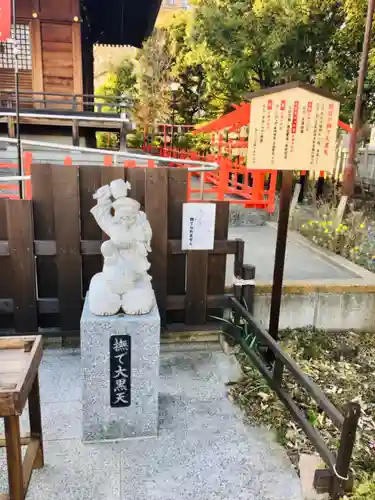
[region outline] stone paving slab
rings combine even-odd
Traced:
[[[220,431],[197,430],[187,433],[180,430],[164,435],[153,441],[140,443],[131,443],[129,447],[122,451],[122,493],[124,498],[135,498],[139,500],[185,500],[189,499],[254,500],[300,500],[301,496],[294,473],[286,462],[274,460],[274,455],[254,429],[247,434],[238,432],[234,434],[231,429],[223,427]]]
[[[268,432],[245,424],[242,412],[230,402],[226,395],[226,383],[238,379],[239,369],[234,359],[216,351],[169,351],[161,355],[159,411],[159,433],[157,438],[89,444],[81,443],[81,387],[79,350],[54,349],[45,352],[40,371],[43,426],[45,443],[45,467],[33,473],[27,500],[129,500],[302,500],[301,484],[285,453]],[[6,467],[4,451],[0,451],[0,491],[6,490]],[[22,427],[27,430],[27,414],[22,416]]]
[[[121,470],[120,464],[121,458],[120,450],[116,446],[109,444],[84,444],[79,440],[57,440],[45,442],[45,468],[33,472],[26,500],[121,500],[120,491],[121,482],[120,478]],[[0,460],[0,491],[5,490],[6,486],[5,460]]]

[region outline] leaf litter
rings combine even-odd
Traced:
[[[328,333],[310,328],[280,331],[280,342],[283,348],[312,380],[320,386],[332,402],[342,411],[345,404],[351,401],[358,401],[361,406],[361,412],[352,464],[358,481],[375,480],[375,335],[370,333],[358,333],[352,332]],[[293,464],[296,468],[301,453],[316,453],[314,447],[292,418],[288,411],[269,387],[260,374],[243,353],[238,354],[243,370],[243,378],[229,388],[230,397],[243,408],[251,425],[260,425],[274,431],[278,440],[285,448]],[[284,372],[283,385],[293,397],[299,406],[304,411],[310,422],[320,433],[330,449],[336,452],[341,434],[315,402],[288,372]]]

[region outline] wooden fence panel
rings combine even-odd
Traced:
[[[101,174],[101,184],[102,186],[108,184],[112,181],[118,179],[122,179],[126,180],[126,169],[123,168],[125,167],[115,167],[109,166],[107,167],[102,167],[100,168]]]
[[[195,251],[187,251],[187,277],[186,284],[185,323],[188,325],[194,325],[203,324],[206,322],[207,310],[207,293],[208,271],[208,252],[206,251],[195,250]]]
[[[99,167],[91,166],[80,166],[79,171],[80,211],[81,217],[81,240],[102,240],[102,233],[93,216],[90,212],[91,208],[96,204],[93,195],[101,185],[101,171]],[[82,256],[82,287],[84,297],[87,292],[92,276],[102,270],[102,258],[99,253],[98,255],[86,255]]]
[[[208,262],[208,273],[207,294],[220,295],[225,293],[225,280],[226,274],[227,254],[215,254],[213,255],[209,255]],[[217,202],[216,205],[215,241],[224,241],[228,239],[229,213],[229,202]],[[223,311],[217,310],[213,310],[208,313],[218,316]]]
[[[144,210],[145,208],[145,183],[146,172],[146,168],[135,167],[137,168],[126,168],[126,179],[130,182],[131,186],[130,196],[138,201],[141,205],[141,209]]]
[[[152,229],[153,234],[151,243],[152,251],[150,255],[151,267],[150,273],[153,279],[152,283],[155,293],[158,305],[162,323],[164,326],[166,319],[167,295],[167,270],[168,248],[168,169],[164,168],[149,169],[146,178],[146,203],[145,210]]]
[[[0,256],[0,298],[8,298],[12,295],[11,282],[11,277],[9,257],[5,256]],[[3,198],[0,198],[0,241],[5,241],[8,239],[7,226],[7,213],[6,211],[7,199]]]
[[[5,241],[3,240],[7,240],[7,225],[6,210],[6,206],[7,200],[4,198],[0,198],[0,240]]]
[[[237,262],[237,272],[242,276],[242,263],[243,243],[227,241],[229,209],[227,202],[218,203],[215,231],[215,249],[211,251],[198,251],[188,252],[181,250],[183,204],[186,200],[188,173],[185,169],[162,168],[154,169],[113,167],[92,167],[54,166],[42,164],[32,166],[32,177],[34,224],[30,206],[28,214],[7,212],[8,200],[0,200],[0,271],[8,279],[0,281],[0,328],[16,326],[18,330],[36,331],[37,326],[47,328],[60,328],[62,336],[78,332],[83,298],[93,275],[102,269],[100,246],[103,235],[90,211],[96,202],[91,195],[102,185],[118,178],[129,180],[133,184],[130,196],[136,199],[143,205],[153,231],[150,271],[163,325],[181,322],[192,326],[204,324],[212,312],[220,311],[229,304],[225,292],[225,278],[226,254],[235,254]],[[26,273],[13,279],[12,263],[19,256],[8,251],[13,247],[27,263]],[[36,249],[37,279],[32,270],[35,260],[32,253]],[[18,242],[25,240],[32,241],[34,236],[35,244],[24,245]],[[12,300],[15,296],[15,324],[13,320]],[[26,277],[31,286],[26,288],[21,284]],[[23,311],[29,306],[28,314],[21,314],[18,303]],[[26,221],[25,227],[19,228],[19,220]],[[12,224],[12,234],[8,234],[8,224]],[[39,288],[39,301],[36,289],[36,282]],[[17,289],[13,292],[13,281]]]
[[[8,255],[0,255],[0,300],[2,300],[0,314],[0,329],[11,328],[13,325],[13,317],[11,312],[11,301],[6,299],[10,299],[13,294],[10,258]],[[4,198],[0,198],[0,241],[8,241],[6,208],[7,200]]]
[[[77,167],[71,166],[66,168],[58,167],[52,169],[53,201],[55,223],[57,264],[58,276],[58,290],[60,325],[63,330],[75,330],[79,329],[82,302],[81,275],[80,234],[80,223],[78,175]]]
[[[38,331],[37,299],[36,288],[36,275],[35,268],[33,223],[32,212],[32,202],[28,200],[8,200],[6,206],[9,248],[13,287],[13,292],[14,328],[17,333],[34,333]]]
[[[52,167],[48,164],[33,164],[31,168],[31,179],[33,202],[34,236],[36,240],[47,241],[55,241],[55,229],[53,203],[52,178]],[[58,285],[56,261],[55,256],[37,256],[36,261],[38,296],[41,298],[56,298],[58,294]],[[54,313],[40,315],[39,321],[40,326],[46,327],[53,326],[58,326],[59,316]]]
[[[188,169],[174,169],[172,168],[168,170],[168,238],[174,240],[181,240],[182,236],[182,219],[183,203],[187,201],[188,173]],[[176,255],[168,254],[167,285],[168,296],[173,295],[185,295],[186,291],[186,254],[178,254]],[[177,322],[183,322],[185,318],[185,314],[182,309],[181,311],[170,311],[168,314],[168,322],[174,323]]]

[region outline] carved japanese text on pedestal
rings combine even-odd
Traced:
[[[100,188],[94,195],[98,203],[90,210],[100,227],[109,237],[108,241],[103,242],[101,250],[104,260],[103,271],[92,278],[89,289],[89,308],[93,314],[101,316],[114,315],[121,311],[129,315],[139,315],[149,313],[156,303],[151,285],[151,278],[147,272],[150,267],[147,256],[151,249],[152,230],[144,212],[140,210],[140,204],[135,200],[128,197],[127,193],[131,186],[128,182],[118,179]]]
[[[110,406],[115,408],[126,407],[130,406],[131,402],[131,337],[128,335],[112,335],[110,339]]]

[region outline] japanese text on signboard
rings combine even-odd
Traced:
[[[250,122],[248,164],[248,169],[277,170],[299,170],[332,171],[335,165],[336,149],[336,132],[339,114],[339,102],[304,88],[298,87],[255,97],[251,102],[251,117]]]

